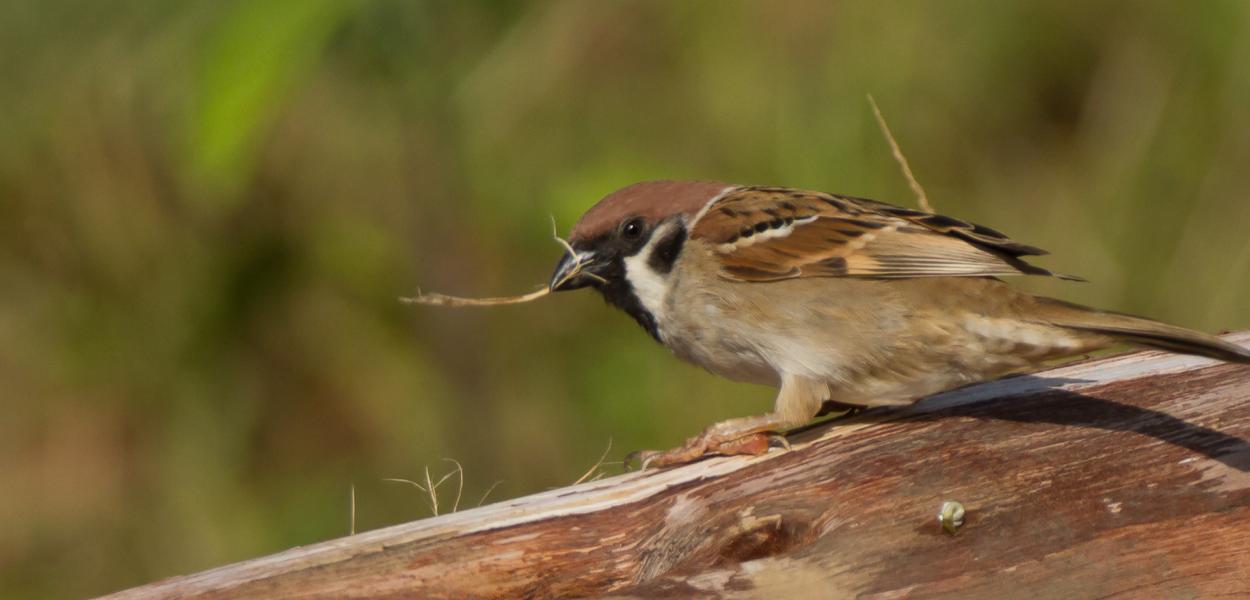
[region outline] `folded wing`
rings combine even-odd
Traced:
[[[864,199],[799,190],[755,187],[731,191],[707,209],[692,227],[692,238],[711,243],[721,261],[723,278],[745,281],[773,281],[801,277],[852,277],[897,278],[961,276],[1056,275],[1050,271],[1026,263],[1019,257],[1046,254],[1043,250],[1016,242],[994,230],[952,218]]]

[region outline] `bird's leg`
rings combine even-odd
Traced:
[[[627,464],[637,459],[642,470],[650,466],[661,467],[687,463],[708,455],[759,455],[768,451],[771,440],[780,438],[782,446],[788,449],[789,445],[779,433],[785,430],[803,425],[812,419],[821,406],[821,398],[827,395],[827,387],[805,379],[785,378],[776,400],[774,410],[765,414],[726,420],[710,426],[698,435],[690,438],[680,447],[665,451],[642,451],[633,453],[625,459]]]

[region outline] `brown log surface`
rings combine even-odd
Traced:
[[[365,597],[463,598],[654,597],[691,598],[1175,598],[1250,597],[1250,367],[1156,352],[1139,352],[1075,364],[937,395],[905,409],[879,409],[792,435],[793,449],[758,457],[714,458],[676,469],[629,474],[364,533],[120,592],[112,598]],[[954,536],[942,533],[935,518],[943,500],[957,500],[967,508],[966,524]],[[1226,337],[1247,346],[1250,331]]]

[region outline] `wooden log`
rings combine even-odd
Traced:
[[[1250,596],[1250,367],[1157,352],[1140,352],[1079,363],[937,395],[905,409],[876,409],[850,419],[815,426],[791,436],[793,449],[756,457],[713,458],[680,468],[629,474],[364,533],[120,592],[111,598],[561,598],[565,597],[708,598],[1090,598]],[[966,507],[966,522],[953,536],[942,531],[935,516],[946,499]],[[1247,345],[1250,331],[1227,336]]]

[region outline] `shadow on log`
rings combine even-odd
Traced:
[[[470,598],[614,597],[619,598],[1061,598],[1250,596],[1250,368],[1192,357],[1138,351],[939,394],[906,409],[872,410],[853,418],[812,426],[791,436],[793,450],[755,458],[715,458],[677,469],[630,474],[347,537],[121,592],[115,598],[361,597]],[[942,532],[935,515],[943,501],[956,500],[967,509],[964,526],[953,536]],[[1226,336],[1241,345],[1250,342],[1250,331]]]

